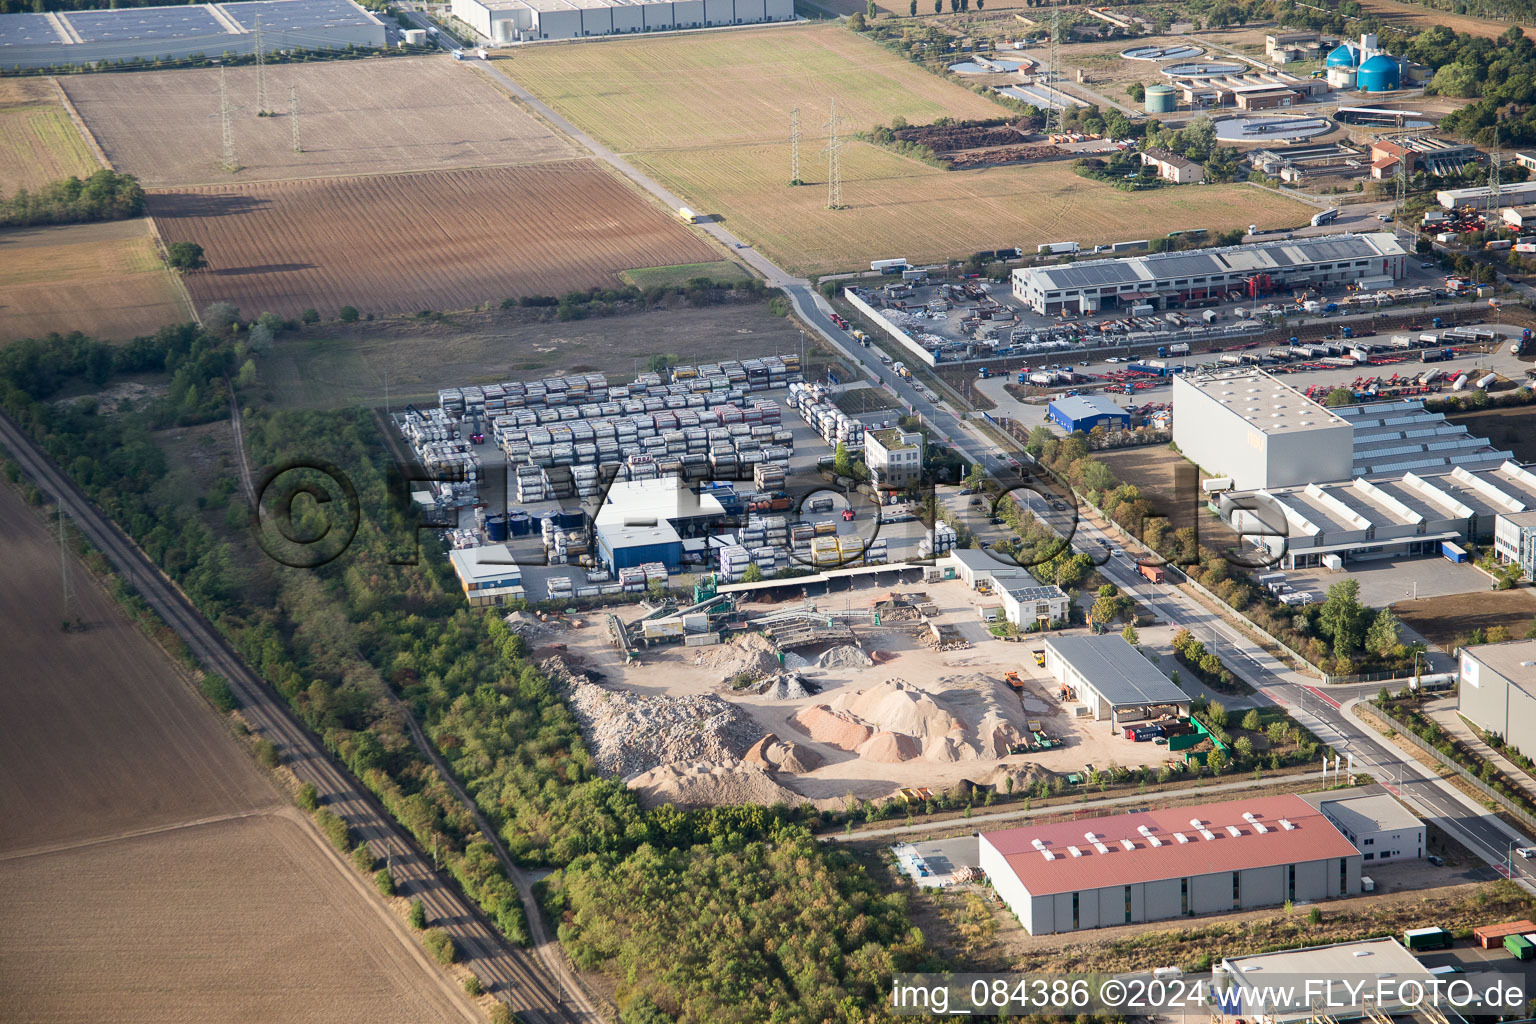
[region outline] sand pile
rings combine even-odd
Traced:
[[[829,703],[803,709],[793,720],[815,740],[855,752],[874,761],[893,762],[919,758],[939,762],[956,762],[1005,756],[1010,746],[1023,740],[1025,733],[1024,717],[1014,693],[1002,681],[981,675],[941,678],[931,693],[897,678],[866,689],[842,694]]]
[[[718,670],[722,681],[729,682],[743,675],[755,678],[777,672],[781,668],[776,649],[770,640],[759,634],[747,634],[729,643],[701,649],[695,657],[695,664]]]
[[[1033,789],[1042,778],[1048,782],[1057,774],[1032,762],[1020,765],[1000,765],[980,781],[1002,793],[1023,792]],[[1009,789],[1007,781],[1011,777],[1014,782],[1013,788]]]
[[[767,772],[758,767],[746,764],[729,767],[694,764],[676,764],[657,767],[630,780],[629,786],[636,791],[642,804],[648,808],[669,803],[683,808],[746,803],[766,805],[781,803],[795,805],[809,801],[780,784]]]
[[[761,728],[746,713],[716,695],[690,695],[682,697],[644,696],[622,691],[610,691],[592,683],[586,676],[571,673],[558,657],[541,663],[541,667],[565,693],[600,770],[623,778],[672,762],[703,762],[709,764],[734,764],[761,735]]]
[[[823,764],[823,758],[812,749],[791,741],[782,740],[770,732],[746,752],[743,759],[746,763],[768,769],[797,774],[812,771]]]
[[[874,664],[873,659],[857,647],[850,645],[843,645],[828,649],[817,660],[817,666],[823,668],[849,668],[868,667]]]

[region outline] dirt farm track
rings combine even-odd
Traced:
[[[5,685],[0,688],[0,913],[8,925],[0,934],[6,1000],[0,1018],[39,1024],[95,1020],[132,1024],[236,1018],[254,1022],[315,1022],[354,1018],[402,1024],[480,1019],[358,877],[277,793],[211,710],[182,682],[171,662],[126,620],[77,563],[73,571],[84,632],[61,632],[57,543],[8,484],[0,488],[0,614],[7,625]]]
[[[520,295],[558,295],[573,289],[618,286],[620,270],[709,261],[720,252],[591,160],[532,166],[188,188],[151,194],[148,208],[167,242],[192,241],[204,246],[211,269],[186,275],[185,281],[199,309],[211,301],[228,301],[252,316],[266,310],[292,317],[312,306],[327,317],[349,304],[363,313],[392,314],[468,308]]]

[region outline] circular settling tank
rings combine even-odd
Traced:
[[[1224,76],[1244,73],[1253,69],[1244,64],[1220,62],[1183,62],[1164,66],[1159,69],[1163,75],[1173,78],[1195,78]]]
[[[1334,129],[1334,123],[1327,118],[1315,116],[1262,115],[1264,116],[1233,117],[1218,121],[1215,126],[1216,136],[1220,141],[1259,143],[1305,139],[1324,134]]]
[[[1202,48],[1185,44],[1166,47],[1148,46],[1133,47],[1121,52],[1120,56],[1126,59],[1154,61],[1171,60],[1187,60],[1202,56],[1206,51]]]

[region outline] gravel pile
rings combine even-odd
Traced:
[[[755,766],[667,765],[646,772],[630,781],[629,786],[637,792],[642,804],[647,807],[669,804],[685,808],[748,803],[763,805],[782,803],[792,806],[810,801],[775,781],[769,773]]]
[[[753,692],[778,701],[791,701],[805,699],[820,691],[819,688],[807,682],[794,672],[774,674],[761,681],[753,688]]]
[[[828,649],[817,659],[817,665],[822,668],[847,668],[868,667],[874,664],[873,659],[859,648],[851,645],[844,645]]]
[[[540,666],[565,692],[600,770],[624,778],[673,762],[693,762],[708,765],[734,765],[762,735],[761,727],[732,704],[713,694],[678,697],[643,696],[623,691],[610,691],[592,683],[583,675],[573,675],[559,659],[549,659]]]
[[[777,650],[767,638],[759,634],[748,634],[729,643],[701,649],[695,657],[695,664],[719,670],[722,682],[731,682],[744,675],[750,678],[759,678],[779,671],[781,667]]]

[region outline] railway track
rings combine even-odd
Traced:
[[[395,823],[374,796],[337,762],[189,601],[7,415],[0,413],[0,441],[39,487],[53,494],[88,540],[97,547],[187,645],[205,668],[226,677],[253,732],[273,743],[300,781],[314,784],[324,805],[347,820],[359,842],[367,842],[378,858],[389,863],[399,893],[422,901],[430,924],[445,929],[453,939],[461,958],[495,997],[511,1006],[530,1024],[593,1024],[597,1017],[568,1006],[560,983],[551,981],[537,959],[507,944],[479,910],[437,871],[409,835]]]

